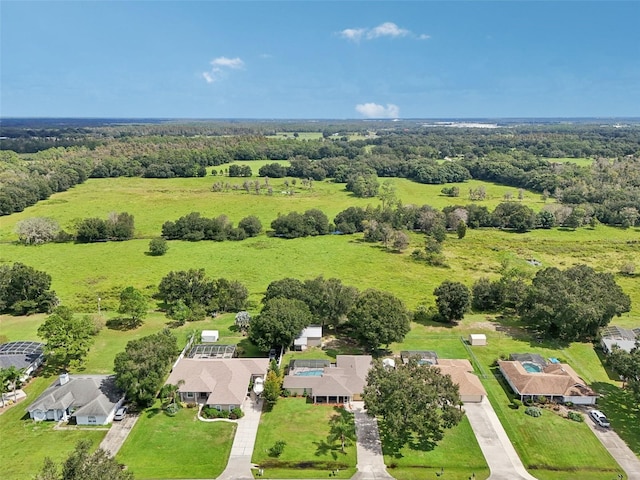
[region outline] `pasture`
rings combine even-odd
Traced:
[[[640,326],[640,284],[635,277],[618,274],[621,264],[637,261],[638,227],[624,230],[610,227],[540,230],[519,234],[492,229],[468,230],[463,240],[449,233],[443,248],[448,267],[433,267],[411,259],[411,250],[424,247],[424,236],[412,233],[410,246],[404,253],[392,253],[378,244],[363,243],[361,235],[336,235],[288,240],[262,235],[239,242],[169,242],[168,254],[158,257],[146,255],[149,239],[160,234],[162,224],[196,210],[209,217],[225,214],[235,223],[249,214],[258,215],[266,229],[277,214],[319,208],[332,218],[348,206],[378,206],[379,199],[359,199],[346,192],[342,184],[315,181],[312,189],[303,188],[298,179],[294,195],[284,195],[284,179],[271,179],[275,194],[271,196],[234,191],[213,193],[210,186],[220,180],[241,186],[245,178],[212,177],[164,180],[132,178],[94,179],[20,212],[0,219],[0,265],[19,261],[51,274],[53,287],[63,303],[82,313],[96,314],[98,296],[106,319],[115,317],[120,290],[129,285],[142,289],[149,298],[150,313],[140,328],[130,331],[103,329],[96,338],[85,365],[86,373],[112,372],[113,358],[131,340],[167,327],[168,321],[151,297],[162,277],[170,271],[204,267],[208,276],[240,280],[250,289],[250,313],[255,314],[268,283],[286,277],[306,279],[318,276],[335,277],[359,289],[374,288],[393,292],[412,310],[421,304],[434,305],[433,289],[446,279],[471,284],[482,276],[497,278],[503,262],[519,268],[532,277],[538,269],[526,261],[534,258],[546,266],[564,268],[583,263],[603,272],[611,272],[632,300],[632,311],[611,323],[629,327]],[[482,368],[489,372],[497,355],[514,351],[530,351],[565,359],[604,395],[606,413],[638,455],[640,431],[623,426],[636,420],[639,413],[629,413],[627,402],[620,406],[613,399],[622,397],[619,383],[609,377],[591,344],[573,344],[567,347],[533,343],[514,325],[502,319],[497,332],[493,316],[469,314],[457,328],[414,323],[404,342],[390,346],[395,353],[403,349],[435,349],[445,358],[466,358],[467,353],[459,338],[471,331],[486,331],[490,336],[490,348],[475,351]],[[570,425],[563,419],[546,418],[533,426],[554,434],[552,443],[528,438],[531,426],[508,407],[509,395],[494,377],[483,380],[498,414],[525,464],[537,470],[532,473],[542,480],[556,480],[570,472],[580,471],[581,478],[592,479],[617,468],[583,425]],[[130,241],[89,244],[49,244],[28,247],[16,243],[15,226],[22,219],[39,216],[55,218],[65,229],[71,230],[76,218],[105,217],[113,211],[133,213],[136,221],[136,238]],[[20,443],[0,442],[0,460],[16,478],[30,478],[40,466],[45,454],[60,458],[75,445],[74,432],[58,432],[24,422],[22,405],[0,416],[0,432],[17,431]],[[443,185],[422,185],[403,179],[394,179],[399,199],[406,204],[428,204],[437,208],[469,202],[466,192],[483,184],[489,197],[481,203],[491,209],[509,192],[517,199],[516,189],[474,180],[460,185],[461,197],[452,199],[439,193]],[[239,344],[249,356],[259,354],[246,340],[231,329],[232,313],[174,329],[182,345],[193,329],[219,328],[222,340]],[[36,332],[44,318],[43,314],[26,317],[0,316],[0,334],[11,340],[38,340]],[[410,479],[415,466],[436,462],[442,452],[436,449],[431,459],[409,451],[396,468]],[[560,438],[566,438],[567,431],[584,440],[557,458]],[[181,475],[180,471],[161,472],[164,465],[135,467],[134,471],[151,476]],[[539,194],[525,192],[523,201],[537,211],[545,205]],[[25,444],[38,453],[19,465],[17,445]],[[29,403],[50,382],[40,378],[29,389]],[[592,459],[597,463],[595,472],[573,470],[579,462]],[[132,467],[144,461],[125,449],[123,454]],[[163,418],[149,419],[148,429],[155,429]],[[304,352],[334,357],[334,350]],[[94,441],[98,442],[102,434],[96,431]],[[247,162],[257,171],[256,162]]]

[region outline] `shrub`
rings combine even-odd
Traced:
[[[583,422],[584,420],[584,416],[581,414],[577,412],[570,411],[567,415],[567,418],[573,421],[579,422]]]
[[[542,411],[540,408],[536,407],[527,407],[524,413],[533,417],[539,417],[542,415]]]
[[[514,405],[514,409],[519,409],[520,406],[522,406],[522,401],[521,401],[518,399],[513,399],[512,402],[513,407]]]
[[[543,405],[547,403],[548,401],[547,397],[541,395],[536,397],[536,402]]]
[[[229,418],[234,420],[237,419],[241,418],[244,416],[244,412],[238,407],[234,407],[229,414]]]
[[[155,238],[150,241],[149,246],[149,251],[150,255],[155,256],[162,256],[167,252],[168,248],[168,244],[166,239],[161,237],[159,238]]]
[[[275,443],[268,451],[268,456],[276,458],[280,457],[284,450],[285,445],[286,447],[286,442],[282,440],[279,440],[275,442]]]
[[[169,416],[173,416],[177,413],[181,406],[176,403],[170,403],[165,407],[165,411]]]

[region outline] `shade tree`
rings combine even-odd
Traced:
[[[45,341],[44,352],[48,364],[64,371],[81,366],[94,341],[95,327],[89,316],[76,316],[69,307],[60,306],[55,309],[39,327],[37,333]]]
[[[8,313],[14,315],[28,315],[34,313],[42,313],[49,312],[59,303],[54,291],[50,290],[51,282],[51,276],[45,272],[37,270],[22,263],[17,262],[11,265],[0,265],[0,313]]]
[[[440,319],[447,322],[455,322],[463,319],[465,313],[470,306],[471,296],[469,289],[463,284],[459,282],[453,282],[448,280],[443,282],[435,289],[433,293],[436,297],[436,305],[438,309]]]
[[[410,329],[410,315],[403,302],[391,293],[373,289],[369,289],[359,294],[347,316],[348,320],[346,324],[350,330],[352,337],[358,341],[366,350],[372,352],[378,349],[381,345],[386,347],[393,342],[401,342]]]
[[[127,398],[142,409],[151,405],[163,384],[165,378],[178,352],[177,339],[167,328],[162,331],[148,336],[128,341],[124,351],[117,354],[114,360],[114,370],[116,377],[116,385],[125,392]]]
[[[546,268],[537,272],[522,304],[517,309],[523,321],[537,330],[541,335],[565,341],[579,341],[596,338],[600,328],[609,324],[613,317],[629,311],[631,307],[630,298],[615,281],[614,277],[609,273],[599,273],[587,265],[578,265],[565,270],[560,270],[554,267]]]
[[[381,428],[384,443],[394,451],[397,451],[409,442],[413,442],[432,447],[443,438],[445,429],[451,428],[459,423],[463,416],[458,386],[454,383],[449,375],[442,375],[437,367],[419,364],[417,358],[410,358],[408,363],[400,363],[394,368],[385,367],[380,361],[376,361],[367,376],[367,384],[364,389],[363,398],[368,413],[382,419]]]
[[[291,346],[294,340],[302,330],[311,324],[313,318],[308,306],[302,300],[277,297],[267,301],[259,315],[254,318],[249,325],[248,336],[252,343],[264,351],[277,347],[287,348]]]

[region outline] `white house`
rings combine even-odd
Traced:
[[[294,341],[294,350],[304,350],[309,347],[322,345],[322,326],[318,325],[311,325],[304,329],[303,329],[299,336]]]
[[[38,421],[48,420],[61,421],[67,421],[74,417],[77,425],[106,425],[112,422],[115,411],[124,403],[124,397],[121,391],[115,386],[115,375],[76,375],[62,374],[51,386],[44,391],[28,409],[29,414],[32,419]]]

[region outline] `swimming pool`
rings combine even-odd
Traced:
[[[321,369],[308,369],[310,370],[305,370],[295,373],[295,376],[322,376],[323,374],[323,370]]]
[[[541,367],[537,364],[530,362],[522,362],[522,365],[525,370],[530,373],[538,373],[542,372],[542,367]]]

